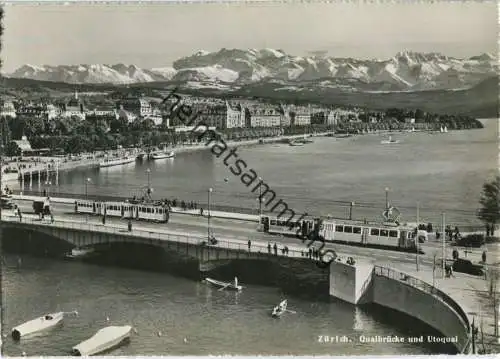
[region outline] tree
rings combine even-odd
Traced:
[[[495,180],[488,182],[484,183],[483,188],[481,195],[480,201],[481,207],[478,213],[478,218],[488,226],[494,227],[500,220],[500,176],[496,176]]]

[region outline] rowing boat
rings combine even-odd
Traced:
[[[13,329],[11,334],[13,339],[17,341],[24,337],[42,332],[49,329],[53,328],[62,322],[64,317],[64,312],[59,312],[55,313],[51,313],[37,318],[24,323],[14,328]]]
[[[244,286],[238,285],[238,281],[237,277],[235,277],[234,282],[224,282],[209,278],[205,278],[205,281],[210,284],[211,284],[220,288],[219,290],[229,289],[230,290],[240,291],[244,288],[242,287]]]
[[[130,335],[133,327],[127,324],[126,326],[109,326],[99,330],[95,335],[72,348],[72,354],[75,356],[89,356],[98,354],[115,348],[130,339]]]
[[[286,299],[282,301],[281,300],[280,304],[274,307],[272,313],[271,312],[272,317],[276,318],[280,318],[282,315],[287,309],[287,301]]]

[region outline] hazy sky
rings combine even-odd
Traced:
[[[497,17],[496,2],[467,2],[463,1],[445,2],[410,1],[403,3],[378,1],[368,4],[353,0],[331,3],[285,4],[281,3],[215,4],[180,4],[106,5],[102,4],[40,5],[19,4],[6,6],[5,25],[2,54],[5,72],[9,72],[26,63],[37,65],[47,64],[112,63],[134,64],[146,68],[169,66],[174,60],[200,50],[215,51],[221,48],[280,48],[293,55],[306,55],[308,51],[323,50],[336,57],[389,58],[401,50],[436,51],[450,56],[467,57],[485,52],[497,54]]]

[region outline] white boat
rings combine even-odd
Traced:
[[[132,326],[127,325],[125,326],[110,326],[99,330],[95,335],[72,348],[72,354],[75,356],[89,356],[99,354],[117,347],[129,339],[132,331]]]
[[[209,278],[205,278],[205,281],[210,284],[211,284],[220,288],[219,290],[229,289],[230,290],[240,291],[244,288],[242,287],[244,286],[238,285],[238,281],[237,277],[235,277],[234,282],[224,282]]]
[[[36,334],[52,328],[62,323],[64,316],[65,312],[57,312],[48,314],[24,323],[12,329],[11,335],[14,340],[19,340],[23,337]],[[76,314],[78,312],[72,312]]]
[[[126,156],[113,157],[109,157],[100,162],[99,165],[100,168],[109,167],[126,164],[130,163],[135,162],[136,158],[134,156],[124,155]]]
[[[397,144],[401,142],[398,140],[393,140],[391,135],[390,137],[389,135],[389,139],[387,140],[383,140],[382,139],[381,144]]]
[[[443,128],[443,132],[445,133],[448,133],[448,130],[446,126]]]
[[[272,313],[271,312],[272,317],[276,318],[280,318],[285,311],[287,310],[287,301],[286,299],[282,301],[278,305],[274,307]]]
[[[175,152],[173,151],[168,152],[166,151],[161,151],[159,152],[155,152],[151,154],[151,158],[154,159],[172,158],[175,157]]]
[[[303,142],[299,142],[294,140],[291,140],[289,143],[290,146],[303,146],[304,144]]]
[[[95,253],[95,248],[77,248],[79,247],[72,249],[71,253],[66,255],[67,258],[71,258],[72,259],[88,257],[90,255]]]

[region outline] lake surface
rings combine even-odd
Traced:
[[[343,139],[327,138],[315,138],[314,143],[301,147],[291,147],[285,144],[259,145],[237,148],[238,156],[251,168],[296,212],[348,217],[348,206],[345,202],[355,202],[353,218],[379,219],[385,204],[385,188],[389,189],[388,193],[389,201],[401,210],[403,220],[415,221],[417,201],[419,203],[421,220],[440,224],[442,211],[446,212],[447,223],[455,225],[477,224],[476,214],[482,183],[498,173],[498,121],[486,120],[484,129],[476,130],[452,131],[446,134],[412,133],[396,133],[391,136],[402,142],[394,145],[381,145],[381,140],[387,139],[387,135],[366,135]],[[85,193],[85,179],[89,177],[93,183],[88,185],[88,193],[126,196],[141,195],[148,182],[147,168],[151,170],[150,179],[154,198],[173,198],[207,204],[208,188],[212,188],[211,205],[243,207],[258,210],[258,190],[254,193],[242,183],[239,176],[235,176],[223,161],[225,155],[218,158],[208,150],[189,153],[179,153],[175,159],[138,162],[123,166],[92,170],[80,170],[60,174],[58,185],[51,185],[48,192]],[[32,189],[40,189],[35,181]],[[229,159],[229,165],[234,164],[234,159]]]
[[[313,294],[288,298],[290,308],[297,312],[276,320],[269,318],[269,312],[285,295],[278,289],[251,285],[240,294],[220,292],[197,281],[156,273],[40,258],[24,257],[18,268],[16,255],[6,255],[3,282],[6,299],[5,324],[7,329],[47,312],[79,310],[79,317],[67,319],[63,328],[51,335],[32,338],[17,344],[5,337],[4,352],[9,355],[66,355],[72,347],[108,324],[133,324],[139,331],[130,344],[115,351],[113,355],[262,354],[415,354],[430,353],[431,349],[420,344],[359,344],[358,335],[405,335],[410,328],[407,320],[398,319],[396,324],[386,321],[395,314],[383,315],[360,309],[339,301],[318,301]],[[281,198],[297,211],[345,216],[348,208],[338,201],[355,201],[354,218],[378,219],[385,204],[385,187],[389,188],[389,201],[403,211],[403,219],[413,221],[416,203],[420,203],[420,219],[440,223],[440,213],[445,210],[448,223],[459,226],[478,223],[475,217],[482,184],[498,172],[498,133],[496,121],[486,121],[485,129],[434,134],[422,133],[392,134],[402,142],[396,145],[381,145],[386,136],[368,135],[344,139],[315,138],[313,143],[299,148],[281,144],[238,147],[239,157],[258,173]],[[257,195],[250,192],[222,161],[207,151],[180,154],[174,158],[98,170],[79,170],[60,174],[59,183],[48,188],[50,192],[85,193],[85,178],[92,178],[87,192],[105,195],[133,196],[141,193],[148,182],[147,169],[151,170],[150,181],[156,198],[175,198],[206,203],[208,188],[213,188],[212,204],[258,209]],[[352,342],[323,344],[317,342],[320,335],[351,337]]]
[[[361,344],[358,339],[360,335],[392,335],[407,336],[409,328],[399,328],[383,320],[388,314],[377,315],[340,301],[317,301],[314,294],[297,297],[288,295],[289,308],[297,314],[288,314],[277,320],[270,317],[270,311],[285,295],[278,289],[249,284],[241,293],[219,291],[203,283],[166,274],[101,266],[43,258],[23,257],[22,263],[18,268],[16,255],[7,255],[5,259],[3,285],[6,300],[5,325],[7,334],[15,326],[45,313],[78,310],[79,317],[66,317],[63,327],[55,329],[50,333],[15,343],[10,337],[4,338],[4,354],[19,357],[23,351],[29,356],[67,355],[73,346],[93,335],[99,329],[105,326],[132,324],[139,334],[133,336],[130,344],[113,351],[113,355],[142,355],[273,354],[334,354],[413,354],[432,353],[433,349],[420,344]],[[318,343],[318,335],[340,336],[345,335],[352,339],[352,343]]]

